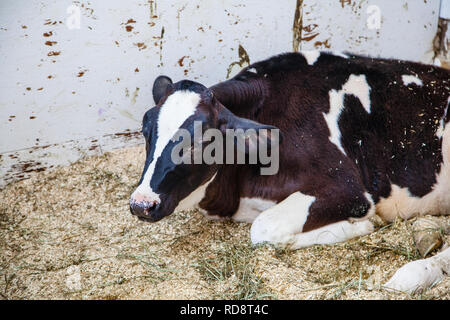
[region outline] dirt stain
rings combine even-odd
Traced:
[[[242,68],[246,66],[250,65],[250,59],[248,54],[244,48],[241,44],[239,44],[238,51],[239,59],[240,57],[239,61],[233,62],[230,64],[227,70],[227,74],[226,78],[228,79],[229,78],[234,66],[239,66]]]
[[[159,45],[160,51],[160,66],[163,66],[162,57],[163,45],[163,41],[165,30],[164,25],[161,30],[160,41]]]
[[[46,19],[46,23],[45,21],[44,25],[51,25],[62,24],[62,21],[53,21],[50,19]]]
[[[303,0],[297,0],[297,3],[294,17],[293,30],[293,52],[297,52],[301,49],[301,45],[302,41],[310,41],[317,37],[319,34],[318,32],[314,33],[314,30],[319,26],[316,24],[311,24],[303,27]]]
[[[132,31],[134,27],[130,24],[134,24],[137,22],[134,19],[130,18],[125,24],[125,28],[127,32],[131,32]]]
[[[139,43],[135,43],[135,44],[139,49],[139,51],[146,49],[148,47],[144,44],[146,43],[141,42]]]
[[[52,51],[47,54],[49,56],[56,56],[60,55],[61,52],[59,51]]]
[[[177,9],[177,28],[179,34],[180,32],[180,26],[181,12],[185,10],[186,6],[185,4],[184,6],[183,6],[179,9]]]
[[[134,91],[132,95],[131,102],[134,105],[136,102],[136,100],[138,96],[138,93],[140,89],[137,86],[135,91]]]
[[[140,136],[141,132],[139,131],[132,131],[132,132],[128,130],[128,132],[121,132],[113,134],[113,136],[120,137],[125,137],[130,138]],[[111,134],[108,134],[104,136],[111,136]]]
[[[317,49],[319,49],[323,47],[328,49],[331,48],[331,44],[329,42],[330,39],[328,39],[322,42],[320,41],[316,41],[314,44],[314,47]]]
[[[312,33],[318,26],[318,24],[309,24],[311,25],[304,26],[303,25],[302,30],[308,33]]]
[[[148,3],[149,1],[150,11],[150,19],[153,19],[158,17],[157,14],[157,4],[155,0],[149,0]]]
[[[184,65],[184,59],[188,57],[189,56],[184,56],[178,60],[178,65],[181,67],[185,66]]]
[[[41,162],[33,161],[24,161],[20,162],[18,164],[12,165],[12,168],[17,171],[22,173],[39,172],[46,170],[46,168],[41,167],[42,163]]]
[[[340,0],[340,2],[343,9],[345,6],[345,4],[351,5],[351,0]]]
[[[301,41],[305,40],[303,41],[310,41],[312,40],[320,34],[318,33],[314,33],[316,34],[305,36],[307,37],[303,37],[302,36]]]
[[[301,47],[301,43],[303,26],[303,0],[297,0],[296,8],[294,17],[293,28],[293,49],[294,53],[299,51]]]

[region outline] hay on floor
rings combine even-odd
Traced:
[[[11,184],[0,191],[0,297],[4,299],[450,299],[450,281],[449,277],[423,293],[414,296],[386,291],[380,287],[399,268],[407,262],[420,258],[414,245],[411,230],[411,221],[398,220],[391,225],[379,226],[373,234],[336,245],[312,247],[295,251],[286,251],[265,245],[253,247],[249,240],[249,224],[207,221],[198,211],[177,212],[155,224],[140,222],[129,213],[128,198],[139,180],[145,157],[143,147],[135,147],[81,160],[71,166],[36,174],[30,179]],[[450,217],[439,217],[445,224],[450,224]]]

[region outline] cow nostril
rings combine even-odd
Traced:
[[[146,216],[150,215],[150,213],[156,209],[158,205],[159,204],[155,201],[151,202],[148,202],[145,204],[144,213]]]
[[[132,214],[138,216],[142,217],[146,217],[150,216],[152,212],[158,208],[159,204],[157,201],[144,201],[138,202],[134,200],[130,200],[130,210]]]

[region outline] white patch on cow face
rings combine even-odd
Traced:
[[[423,84],[422,80],[415,76],[411,75],[402,75],[402,80],[404,85],[407,86],[413,83],[417,85],[418,86],[422,86]]]
[[[400,268],[384,286],[385,288],[410,293],[417,293],[427,289],[443,279],[450,273],[450,248],[448,248],[432,257],[425,259],[417,260],[409,263]]]
[[[144,197],[144,201],[156,201],[160,202],[160,197],[150,188],[150,181],[153,175],[157,161],[166,146],[184,122],[188,118],[195,113],[197,106],[201,99],[200,94],[190,91],[176,91],[168,97],[162,106],[158,116],[157,125],[157,135],[156,144],[153,156],[153,160],[148,167],[145,173],[142,182],[137,188],[132,195],[131,198],[141,202]]]
[[[332,89],[329,93],[330,109],[328,113],[323,115],[330,131],[330,141],[334,144],[345,154],[345,152],[340,142],[341,134],[338,124],[339,117],[344,107],[344,98],[345,94],[351,94],[357,97],[360,101],[365,110],[369,113],[371,112],[370,91],[370,87],[367,82],[365,75],[359,75],[359,76],[352,74],[347,81],[339,91]]]
[[[314,50],[310,50],[312,51],[302,51],[300,52],[304,57],[309,65],[313,65],[316,62],[320,55],[321,54],[320,51]]]

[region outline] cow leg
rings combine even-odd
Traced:
[[[416,293],[425,290],[443,279],[446,275],[450,274],[450,248],[448,248],[432,257],[425,259],[417,260],[409,263],[400,268],[384,286],[388,289],[401,291],[409,293]]]
[[[292,249],[296,249],[317,244],[331,244],[344,241],[352,238],[368,234],[373,232],[373,224],[366,218],[374,212],[374,205],[370,204],[366,209],[365,215],[363,219],[353,220],[346,216],[336,216],[336,212],[332,206],[339,206],[339,201],[332,201],[329,199],[320,201],[314,197],[296,191],[287,198],[273,207],[261,213],[255,220],[251,228],[251,239],[253,244],[267,242]]]

